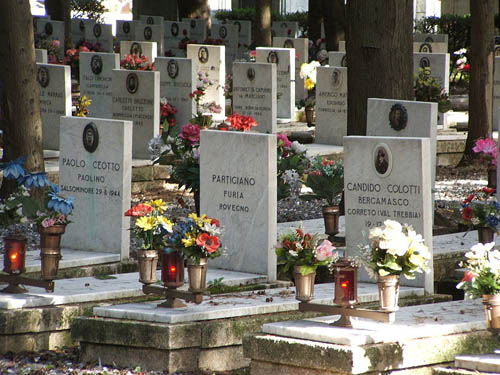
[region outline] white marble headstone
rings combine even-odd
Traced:
[[[413,52],[428,53],[448,53],[448,47],[447,43],[433,42],[413,42]]]
[[[135,40],[135,25],[140,21],[118,20],[116,22],[116,38],[118,42],[125,41],[131,41]]]
[[[46,64],[48,63],[48,57],[47,50],[45,49],[35,49],[35,59],[37,63],[41,63]]]
[[[50,20],[51,18],[51,17],[47,15],[48,16],[32,16],[33,32],[36,33],[38,32],[38,21],[41,20]]]
[[[157,48],[156,43],[152,42],[132,41],[120,41],[120,58],[121,60],[125,59],[125,56],[129,54],[136,54],[140,56],[147,56],[149,63],[154,63],[157,56]]]
[[[72,42],[74,46],[81,42],[85,40],[85,30],[88,29],[92,30],[95,24],[96,24],[95,20],[75,18],[76,19],[71,19],[71,26]]]
[[[144,15],[140,15],[140,19],[141,23],[149,24],[150,25],[162,25],[164,21],[164,17],[162,16],[156,16]]]
[[[425,43],[444,43],[448,44],[448,34],[441,34],[419,33],[414,33],[413,36],[413,40],[414,42]]]
[[[277,90],[276,71],[276,64],[264,63],[238,63],[233,64],[233,113],[254,117],[259,125],[252,130],[262,133],[277,133],[277,107],[276,94]]]
[[[204,103],[216,102],[215,103],[221,106],[222,112],[213,116],[216,119],[225,119],[225,99],[224,95],[225,75],[225,46],[202,45],[194,44],[187,45],[187,57],[193,60],[193,70],[197,73],[199,72],[208,73],[208,79],[213,80],[215,85],[208,87],[203,98]]]
[[[191,59],[184,58],[164,57],[160,57],[156,59],[155,66],[156,71],[160,72],[160,98],[166,98],[170,104],[174,106],[177,110],[176,117],[177,127],[180,128],[191,120],[195,111],[194,101],[189,96],[191,92],[195,90],[197,81],[196,73],[193,69]]]
[[[273,21],[272,24],[272,37],[278,37],[297,38],[298,36],[299,26],[298,22],[294,21]]]
[[[500,106],[500,57],[494,56],[494,76],[493,99],[493,130],[497,130],[500,128],[498,123],[500,118],[498,110]]]
[[[63,247],[80,250],[106,252],[120,254],[122,259],[129,257],[130,231],[130,219],[124,216],[124,212],[130,207],[131,195],[132,143],[132,123],[128,121],[105,120],[95,118],[61,117],[61,144],[59,162],[59,183],[62,195],[74,197],[74,210],[70,217],[71,221],[62,239]]]
[[[329,51],[328,54],[329,59],[328,62],[329,66],[346,67],[347,67],[347,63],[346,52],[333,51]]]
[[[190,39],[198,44],[203,44],[207,37],[207,21],[204,19],[197,19],[183,18],[182,22],[189,22],[189,31]]]
[[[358,245],[367,243],[369,230],[374,227],[383,225],[384,221],[388,219],[411,225],[417,233],[422,235],[432,255],[432,212],[430,157],[430,144],[428,138],[406,138],[358,136],[350,136],[344,138],[344,173],[346,248],[349,256],[357,255]],[[426,293],[433,294],[433,286],[432,257],[430,262],[431,272],[418,275],[415,280],[408,280],[402,276],[400,281],[401,285],[425,287]],[[360,269],[359,281],[376,281],[369,278],[364,270]]]
[[[140,41],[155,42],[157,46],[157,56],[164,56],[164,29],[163,24],[157,24],[137,23],[135,26],[135,40]]]
[[[42,120],[43,144],[44,149],[59,150],[59,129],[61,116],[71,116],[71,108],[72,104],[71,95],[71,84],[70,67],[65,65],[45,64],[37,63],[37,80],[39,84],[40,92],[40,108]]]
[[[277,148],[275,135],[226,131],[203,130],[201,134],[200,147],[200,161],[201,213],[218,219],[223,227],[222,244],[227,248],[225,256],[209,260],[211,266],[237,271],[267,275],[270,281],[276,280],[276,257],[274,248],[277,237],[277,217],[276,156]]]
[[[54,40],[58,40],[63,46],[65,41],[64,32],[65,34],[64,22],[60,21],[55,21],[48,19],[37,19],[37,29],[36,33],[43,36],[49,41]]]
[[[211,31],[211,37],[214,39],[220,39],[223,41],[225,48],[226,72],[231,73],[232,71],[232,64],[236,59],[238,51],[238,26],[230,24],[213,24]]]
[[[243,58],[248,51],[252,42],[252,22],[248,20],[228,20],[227,23],[232,24],[237,26],[239,35],[238,51],[237,58]]]
[[[317,67],[316,100],[315,113],[316,111],[316,134],[315,143],[334,145],[342,145],[343,140],[347,133],[347,119],[348,97],[347,85],[348,79],[347,68],[337,67]]]
[[[414,75],[419,75],[419,68],[429,67],[432,70],[430,75],[438,80],[447,93],[449,93],[449,79],[450,57],[449,53],[413,53],[413,71]]]
[[[159,121],[160,77],[160,73],[153,71],[121,70],[113,70],[112,78],[113,80],[113,94],[112,115],[113,119],[133,121],[133,134],[132,157],[142,159],[150,159],[150,154],[148,148],[148,142],[159,134]]]
[[[89,110],[90,116],[100,118],[112,118],[112,70],[120,68],[120,60],[118,54],[108,53],[80,52],[80,94],[88,97],[93,100]]]
[[[179,43],[184,39],[189,40],[190,36],[190,26],[189,22],[164,21],[164,47],[165,53],[170,53],[177,57],[186,57],[186,50],[179,48]]]
[[[100,24],[96,23],[92,28],[85,27],[85,40],[91,43],[98,44],[101,46],[102,52],[113,52],[113,42],[112,25],[108,24]]]
[[[256,62],[263,63],[275,63],[277,66],[277,118],[289,120],[294,118],[295,102],[295,49],[291,48],[256,47]]]

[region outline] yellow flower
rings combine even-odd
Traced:
[[[203,227],[205,223],[210,223],[211,221],[211,219],[206,216],[208,215],[204,214],[199,217],[194,213],[192,213],[187,216],[192,219],[193,219],[197,226],[201,228]]]
[[[155,217],[145,216],[141,217],[139,217],[136,222],[136,227],[140,228],[144,231],[152,230],[157,224],[157,221]]]
[[[305,87],[307,91],[311,90],[315,87],[315,83],[314,82],[311,78],[307,78],[305,82]]]
[[[196,236],[190,233],[187,233],[185,234],[186,238],[181,240],[184,245],[184,247],[190,247],[194,245],[195,245],[196,241]]]
[[[164,203],[162,199],[158,199],[156,200],[152,200],[148,203],[156,210],[159,211],[160,214],[164,214],[162,213],[167,210],[167,206],[165,202]]]
[[[164,216],[160,216],[157,218],[160,225],[166,230],[171,233],[172,232],[173,224],[172,222],[165,217]]]

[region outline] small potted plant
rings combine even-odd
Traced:
[[[465,267],[466,271],[462,280],[457,286],[458,289],[464,289],[466,298],[475,298],[482,297],[485,310],[486,319],[488,328],[500,329],[500,251],[494,248],[494,242],[486,244],[476,244],[465,255],[466,260],[460,263],[461,267]]]
[[[222,245],[220,236],[222,230],[218,220],[204,215],[199,216],[192,212],[186,219],[176,222],[171,236],[168,241],[168,244],[181,251],[187,259],[187,263],[189,284],[189,290],[195,293],[202,293],[206,288],[206,274],[208,266],[208,259],[216,258],[222,255]]]
[[[476,153],[480,154],[481,161],[486,162],[487,164],[487,171],[488,187],[496,189],[497,181],[497,169],[498,149],[497,142],[492,138],[487,138],[483,139],[481,138],[476,141],[475,145],[472,150]]]
[[[132,229],[134,237],[138,238],[142,242],[142,246],[137,255],[139,267],[139,281],[144,284],[151,284],[156,282],[156,271],[158,260],[158,250],[163,249],[166,244],[166,236],[173,231],[173,225],[164,214],[167,208],[165,203],[160,199],[138,204],[125,212],[125,216],[136,217],[135,223]]]
[[[312,235],[308,233],[304,233],[300,227],[281,235],[276,247],[276,252],[278,264],[283,266],[283,272],[288,272],[293,266],[293,272],[296,288],[296,299],[306,302],[313,298],[314,290],[314,281],[317,267],[322,266],[332,266],[339,258],[338,254],[334,252],[335,248],[330,241],[326,240],[320,241],[319,234]]]
[[[428,265],[431,255],[421,235],[416,233],[411,226],[406,224],[402,225],[399,222],[391,220],[385,220],[383,226],[372,228],[369,233],[369,244],[361,246],[362,255],[360,259],[371,276],[376,278],[379,290],[379,299],[381,310],[396,311],[398,308],[399,286],[400,275],[404,275],[408,279],[413,279],[416,277],[415,273],[421,273],[428,270]]]
[[[305,195],[300,198],[305,199],[326,199],[328,205],[323,207],[323,214],[325,222],[325,234],[334,235],[338,233],[338,229],[339,205],[344,184],[344,172],[342,160],[337,161],[329,160],[318,155],[312,160],[311,165],[305,172],[303,178],[303,183],[308,187],[312,189],[313,195]]]
[[[478,231],[479,242],[484,243],[488,243],[493,241],[495,232],[498,232],[500,219],[500,206],[494,194],[496,189],[485,187],[475,193],[470,194],[462,204],[462,212],[463,222],[471,228],[476,227]]]
[[[306,119],[308,126],[313,126],[315,118],[315,92],[317,72],[317,68],[321,66],[320,61],[312,61],[309,63],[305,63],[301,65],[300,70],[300,76],[304,81],[304,86],[307,91],[307,97],[303,103],[305,110],[306,115]]]

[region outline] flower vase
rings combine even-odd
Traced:
[[[480,243],[485,244],[489,243],[494,241],[494,235],[495,233],[493,229],[489,227],[479,227],[478,230],[478,239]]]
[[[302,266],[294,266],[294,271],[293,271],[296,289],[296,299],[302,302],[307,302],[313,299],[314,291],[314,284],[315,280],[316,272],[312,272],[306,275],[302,275],[301,270]]]
[[[383,276],[377,275],[377,282],[379,293],[379,299],[380,309],[384,311],[396,311],[400,308],[398,306],[399,292],[399,285],[400,275],[391,275]]]
[[[311,127],[315,125],[314,123],[315,121],[315,108],[313,107],[306,107],[305,110],[306,120],[308,127]]]
[[[338,226],[339,228],[339,219],[340,213],[339,206],[323,206],[322,209],[324,219],[325,229],[325,233],[329,235],[333,236],[339,233]]]
[[[203,293],[206,288],[206,277],[208,266],[206,258],[200,258],[198,262],[194,261],[190,258],[188,258],[187,267],[188,271],[189,291],[193,293]]]
[[[61,238],[65,232],[66,226],[65,224],[59,224],[48,227],[44,227],[38,224],[38,231],[40,235],[41,274],[42,280],[53,280],[57,274],[59,266],[59,262],[62,257],[60,248]]]
[[[157,250],[138,250],[137,254],[139,273],[139,281],[144,284],[148,285],[156,282],[156,272],[158,261],[158,254]]]
[[[495,295],[482,295],[487,327],[489,329],[500,329],[500,293]]]
[[[496,166],[492,165],[488,165],[487,172],[487,180],[488,182],[487,187],[496,189],[497,185],[497,170]]]

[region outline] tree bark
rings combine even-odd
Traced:
[[[176,21],[178,18],[178,11],[177,0],[133,0],[132,12],[134,19],[139,19],[140,15],[144,15],[163,16],[167,20],[171,20]]]
[[[406,100],[413,100],[413,0],[349,0],[347,4],[347,56],[349,67],[348,92],[348,116],[347,135],[366,135],[367,115],[367,99],[371,97]]]
[[[345,36],[344,27],[345,29],[345,6],[343,0],[324,0],[325,7],[324,8],[325,12],[324,23],[325,30],[326,44],[327,51],[338,51],[339,47],[339,42],[341,38]]]
[[[27,155],[26,168],[30,171],[44,171],[42,140],[42,127],[39,100],[39,88],[36,78],[36,70],[32,19],[29,0],[11,0],[0,2],[0,81],[1,85],[0,98],[0,127],[3,132],[4,148],[3,161],[9,161],[21,156]],[[9,192],[4,183],[0,194],[5,197]]]
[[[256,0],[256,18],[254,28],[254,45],[257,47],[272,47],[271,28],[272,24],[271,17],[271,0]]]
[[[492,129],[493,91],[494,20],[495,8],[495,4],[494,0],[484,0],[482,1],[470,0],[471,18],[471,40],[470,59],[469,108],[469,115],[468,134],[464,154],[464,159],[474,155],[472,149],[477,139],[491,136]]]
[[[71,24],[71,1],[67,0],[45,0],[45,6],[47,14],[50,15],[52,20],[60,21],[64,21],[65,33],[65,41],[59,41],[65,44],[64,52],[67,49],[72,47]]]
[[[308,5],[308,39],[314,43],[321,38],[321,22],[323,19],[323,0],[309,0]]]

